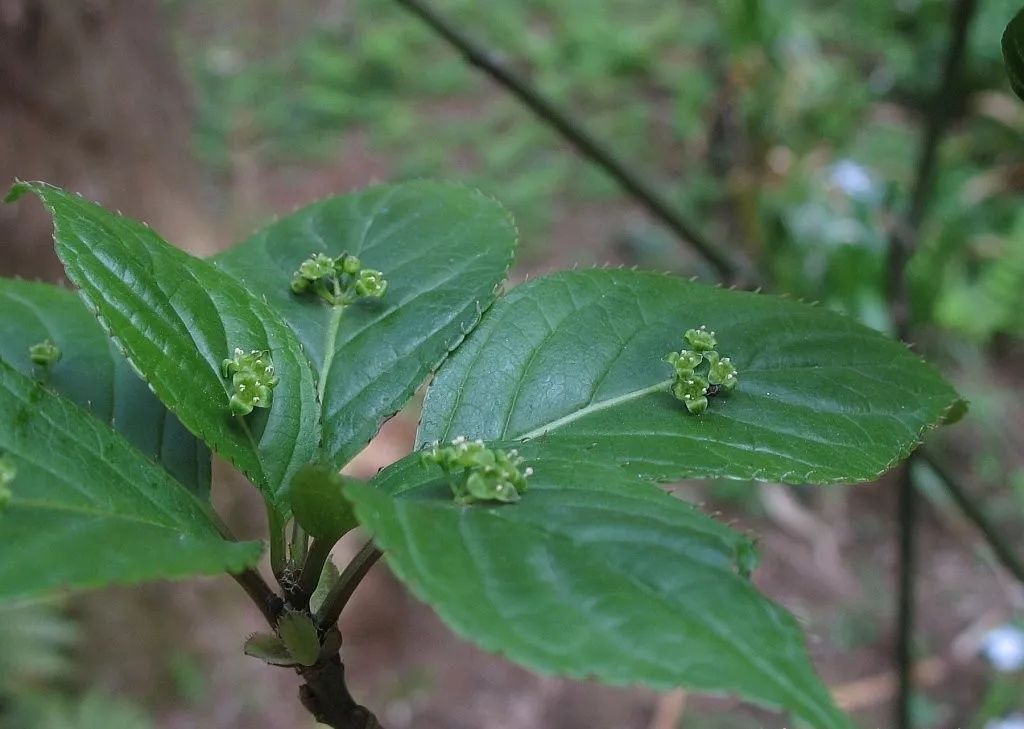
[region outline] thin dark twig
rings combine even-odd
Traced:
[[[342,611],[361,581],[383,554],[372,542],[367,542],[342,572],[337,583],[329,593],[317,614],[317,622],[322,629],[328,629],[337,623]]]
[[[300,700],[318,722],[337,729],[382,729],[382,726],[370,710],[358,704],[352,696],[346,683],[345,668],[337,652],[328,658],[317,662],[314,666],[297,668],[298,672],[305,682],[300,689]]]
[[[898,685],[894,709],[896,728],[901,729],[910,729],[912,722],[910,711],[910,699],[913,688],[913,639],[916,616],[915,588],[917,504],[912,482],[910,461],[899,466],[898,477],[897,514],[898,532],[897,603],[896,632],[894,648],[894,661],[896,665]]]
[[[253,569],[248,569],[243,572],[231,575],[234,580],[242,587],[259,609],[270,626],[276,628],[283,606],[283,602],[279,596],[275,594],[268,584],[258,572]]]
[[[740,262],[709,239],[689,221],[660,193],[624,162],[610,149],[594,137],[579,121],[557,106],[488,51],[420,0],[396,0],[422,20],[441,37],[462,54],[468,63],[478,68],[507,90],[570,143],[580,154],[605,170],[631,196],[680,238],[691,245],[715,270],[721,279],[735,283],[752,283],[753,274],[749,264]]]
[[[925,134],[918,161],[918,169],[907,219],[911,230],[919,230],[929,203],[934,185],[939,143],[951,119],[956,103],[968,34],[977,6],[977,0],[958,0],[953,9],[951,20],[952,37],[945,58],[940,85],[933,99],[926,124]]]
[[[951,16],[951,34],[945,57],[941,78],[932,99],[922,138],[910,203],[904,221],[895,227],[890,238],[888,266],[889,302],[897,337],[907,340],[910,328],[909,301],[906,268],[916,246],[935,181],[938,150],[951,118],[951,110],[959,89],[959,81],[968,32],[976,7],[976,0],[956,0]],[[894,654],[898,683],[894,709],[894,724],[897,729],[911,729],[910,703],[913,690],[912,661],[912,648],[916,617],[915,590],[917,506],[909,461],[899,470],[897,518],[898,543],[896,636]]]
[[[939,478],[957,506],[980,533],[1001,565],[1017,580],[1024,586],[1024,565],[977,504],[953,475],[934,455],[925,450],[919,456]]]
[[[283,601],[270,587],[259,572],[251,567],[240,573],[231,573],[231,577],[241,586],[260,610],[271,627],[275,629],[283,607]],[[237,539],[217,512],[210,506],[206,511],[212,523],[220,535],[227,541],[237,542]]]

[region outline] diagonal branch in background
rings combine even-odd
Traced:
[[[902,222],[895,227],[890,236],[888,265],[889,305],[897,336],[904,341],[908,340],[910,326],[908,283],[906,279],[907,264],[916,247],[935,181],[939,145],[949,125],[952,107],[957,95],[969,28],[976,8],[976,0],[956,0],[951,13],[949,43],[947,47],[941,77],[931,102],[923,133],[909,207]],[[916,618],[915,589],[916,565],[917,495],[914,488],[910,460],[898,469],[897,537],[898,541],[896,615],[894,658],[898,684],[894,707],[894,726],[898,729],[912,729],[911,702],[913,690],[912,647]]]
[[[1024,586],[1024,561],[1020,560],[1007,542],[1001,535],[972,497],[955,478],[951,472],[927,449],[920,452],[919,459],[927,465],[940,480],[958,508],[980,533],[1002,567]]]
[[[576,119],[561,109],[499,60],[495,55],[477,43],[420,0],[397,0],[464,56],[468,63],[478,68],[522,102],[546,124],[554,129],[584,157],[605,170],[628,194],[681,239],[689,244],[714,268],[720,279],[736,284],[751,284],[755,278],[750,263],[739,260],[710,240],[690,222],[662,195],[624,162],[610,149],[599,141]]]

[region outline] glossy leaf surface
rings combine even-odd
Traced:
[[[80,197],[42,183],[21,183],[12,190],[9,201],[28,191],[37,194],[53,217],[55,246],[69,276],[114,341],[162,400],[188,429],[237,466],[285,511],[287,506],[282,494],[294,473],[313,458],[319,439],[315,381],[302,348],[289,328],[261,298],[213,265],[172,247],[142,223],[114,214]],[[281,382],[274,391],[272,408],[258,410],[240,422],[227,409],[232,385],[221,372],[221,363],[234,349],[269,350]]]
[[[121,432],[136,448],[157,461],[193,493],[205,498],[210,489],[210,453],[203,443],[190,434],[152,393],[111,343],[99,323],[74,292],[51,284],[0,278],[0,358],[27,376],[42,379],[47,385]],[[46,340],[53,341],[61,350],[61,358],[44,369],[31,363],[28,347]]]
[[[339,468],[365,446],[385,419],[401,409],[415,390],[478,321],[507,273],[516,239],[514,224],[501,205],[481,193],[461,186],[426,181],[372,188],[362,192],[323,200],[269,225],[248,240],[215,258],[217,265],[262,294],[293,328],[318,370],[322,389],[325,462]],[[346,252],[359,258],[366,267],[382,271],[389,285],[384,298],[333,308],[314,294],[295,295],[288,286],[292,274],[303,260],[315,252],[335,257]]]
[[[164,471],[131,446],[121,435],[66,399],[0,361],[0,449],[16,466],[16,474],[9,488],[13,495],[0,514],[0,599],[27,598],[59,590],[241,570],[257,561],[261,552],[260,544],[227,542],[221,539],[207,514],[205,506]]]
[[[907,455],[959,400],[937,371],[895,341],[833,312],[771,296],[718,289],[663,275],[620,270],[591,270],[559,273],[518,287],[501,300],[436,377],[426,397],[418,442],[446,441],[457,436],[495,440],[535,439],[548,453],[616,463],[635,475],[665,480],[694,477],[776,480],[795,483],[833,483],[873,479]],[[682,332],[702,324],[717,333],[718,348],[739,369],[739,383],[733,392],[713,399],[705,414],[693,417],[669,391],[673,369],[662,358],[682,345]]]

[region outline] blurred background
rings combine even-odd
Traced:
[[[713,272],[591,164],[391,0],[0,0],[0,180],[45,179],[149,222],[170,241],[197,254],[212,253],[298,206],[376,182],[430,176],[466,181],[494,195],[514,212],[522,237],[515,280],[572,265],[634,264],[713,280]],[[881,330],[893,331],[885,292],[888,228],[912,186],[924,112],[936,85],[949,35],[950,0],[501,0],[433,0],[436,7],[590,128],[712,237],[753,260],[774,291],[824,303]],[[1024,548],[1024,105],[1009,93],[998,38],[1021,0],[982,0],[968,38],[964,70],[919,246],[909,265],[912,336],[918,351],[939,365],[973,404],[967,419],[928,441],[1013,547]],[[296,699],[297,677],[241,655],[244,636],[260,627],[259,615],[232,581],[225,579],[99,592],[40,605],[0,609],[0,728],[313,728]],[[354,691],[388,726],[471,729],[749,729],[783,726],[781,719],[725,700],[540,678],[459,641],[379,567],[368,577],[344,619],[346,661]],[[853,488],[809,489],[737,482],[682,484],[679,493],[759,538],[764,561],[755,581],[802,619],[815,660],[839,700],[865,726],[892,726],[896,491],[892,479]],[[912,472],[923,501],[918,572],[919,620],[913,643],[919,678],[911,709],[917,726],[1007,729],[1024,727],[1024,593],[948,498],[935,473],[918,463]],[[0,274],[60,280],[47,219],[35,205],[0,206]],[[416,425],[416,405],[395,418],[349,469],[367,475],[408,452]],[[243,537],[261,534],[261,508],[252,490],[223,476],[216,487],[217,506]]]

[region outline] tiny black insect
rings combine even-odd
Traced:
[[[708,397],[712,397],[716,396],[720,393],[721,387],[719,384],[709,384],[704,394]]]

